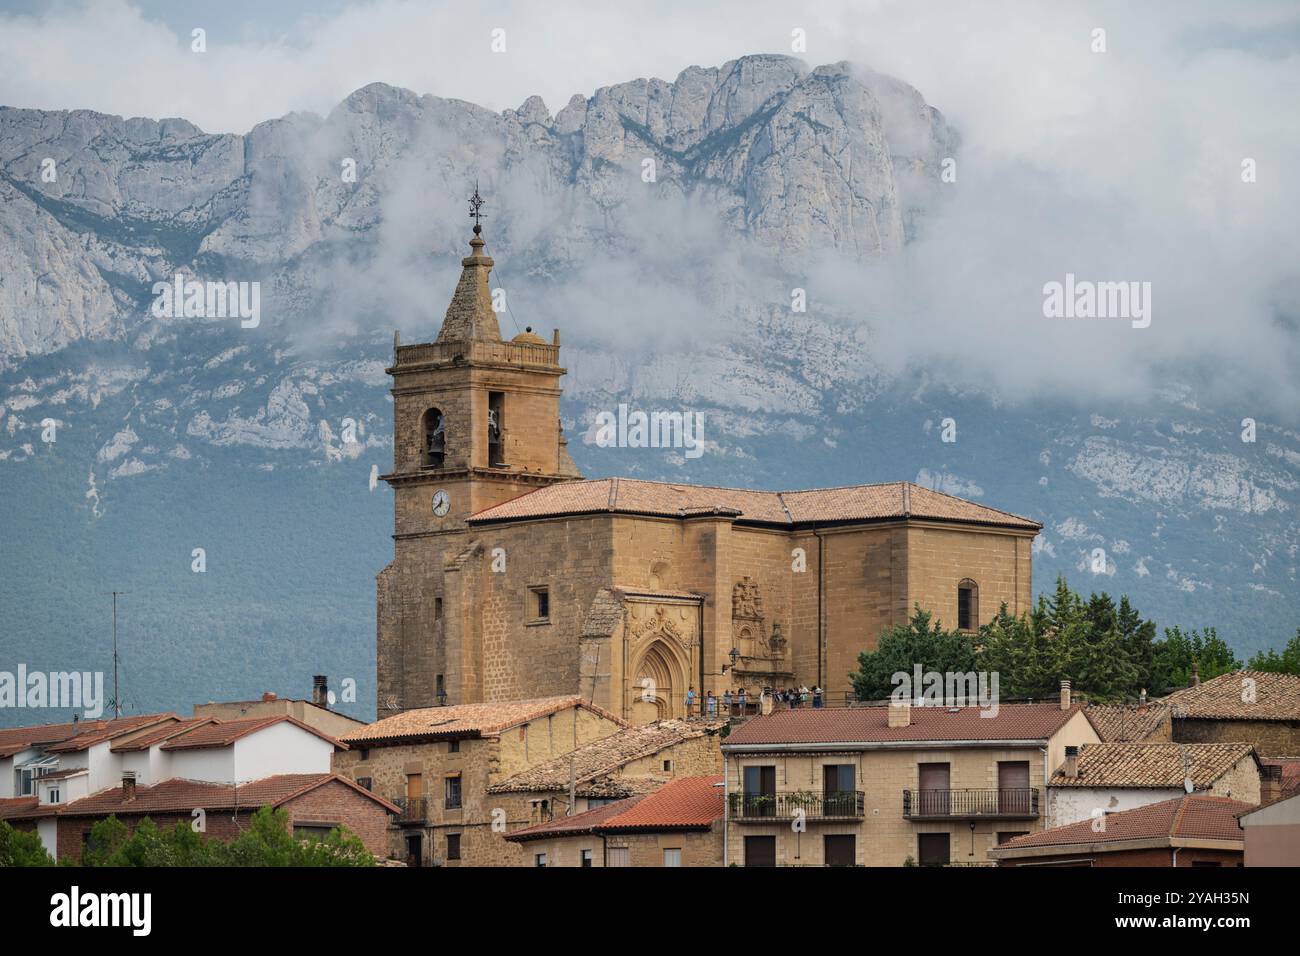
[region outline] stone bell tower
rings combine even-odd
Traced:
[[[435,341],[403,346],[396,337],[392,367],[394,416],[394,462],[392,472],[382,476],[395,491],[394,560],[377,576],[377,709],[380,718],[408,708],[481,701],[482,649],[476,609],[466,597],[476,590],[463,569],[478,545],[465,522],[470,515],[550,483],[581,478],[569,455],[559,421],[560,377],[558,329],[551,344],[529,330],[505,342],[501,336],[488,279],[495,261],[486,254],[478,210],[482,203],[476,190],[470,204],[475,221],[470,255],[462,260],[462,273]]]

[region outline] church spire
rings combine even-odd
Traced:
[[[493,308],[488,278],[495,261],[484,253],[485,242],[482,238],[481,220],[487,217],[480,212],[485,201],[480,197],[476,182],[474,194],[469,200],[471,218],[475,218],[474,235],[470,242],[472,253],[462,260],[463,271],[444,318],[437,342],[473,340],[501,341],[500,328]]]

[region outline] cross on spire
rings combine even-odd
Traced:
[[[486,203],[479,194],[477,179],[474,192],[469,200],[470,210],[469,216],[475,220],[475,225],[472,230],[477,237],[482,232],[480,219],[488,218],[480,212],[480,207]]]

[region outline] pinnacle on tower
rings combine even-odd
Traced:
[[[469,242],[473,251],[462,262],[463,271],[449,305],[437,338],[437,342],[472,340],[501,341],[500,329],[492,304],[488,278],[495,261],[484,253],[485,243],[481,236],[481,219],[486,218],[480,210],[485,201],[480,197],[477,185],[470,201],[470,216],[475,219],[474,236]]]

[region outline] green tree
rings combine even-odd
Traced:
[[[858,671],[849,674],[856,696],[861,700],[877,700],[889,697],[897,686],[892,679],[895,673],[905,673],[911,679],[916,665],[920,664],[923,671],[953,672],[968,672],[976,669],[976,644],[972,635],[959,631],[946,630],[918,605],[907,625],[894,626],[883,631],[875,651],[862,651],[858,657]],[[920,688],[914,688],[913,693],[919,693]]]
[[[6,821],[0,820],[0,867],[20,867],[53,866],[54,862],[42,844],[37,833],[17,830]]]
[[[1280,654],[1274,649],[1259,652],[1250,659],[1247,666],[1252,670],[1300,676],[1300,627],[1294,636],[1290,639]]]
[[[1000,695],[1009,698],[1042,698],[1054,693],[1059,686],[1059,672],[1054,649],[1045,628],[1045,613],[1027,613],[1018,618],[1010,614],[1004,602],[995,618],[981,629],[981,648],[978,668],[998,675]],[[1040,609],[1045,603],[1040,599]]]
[[[1204,681],[1240,669],[1243,665],[1213,627],[1184,632],[1178,625],[1164,629],[1164,640],[1155,644],[1155,666],[1156,680],[1160,685],[1158,693],[1165,693],[1190,685],[1193,662],[1197,665],[1200,679]]]

